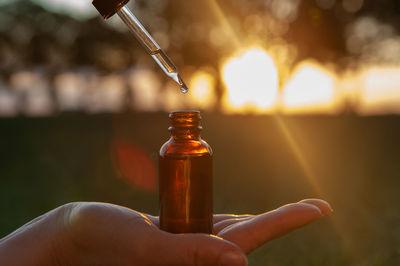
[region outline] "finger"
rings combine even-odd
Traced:
[[[215,233],[218,234],[219,232],[227,227],[240,222],[246,221],[252,218],[254,216],[245,216],[241,218],[236,218],[223,220],[215,224],[213,228]]]
[[[153,236],[149,236],[150,244],[145,245],[145,249],[153,252],[152,259],[155,265],[214,265],[247,266],[247,259],[245,255],[238,246],[225,240],[215,236],[204,234],[180,234],[180,235],[159,231],[157,234],[153,233]],[[156,257],[154,251],[156,251]]]
[[[321,211],[324,216],[330,214],[333,210],[329,203],[323,200],[317,199],[306,199],[299,202],[300,203],[305,203],[314,205],[318,207]]]
[[[241,215],[225,214],[217,214],[213,216],[213,223],[217,223],[224,220],[228,219],[241,218],[245,218],[250,216],[254,216],[252,215]]]
[[[273,211],[260,215],[231,227],[229,227],[221,231],[218,235],[223,238],[236,244],[247,254],[266,242],[290,232],[291,231],[310,223],[313,221],[322,217],[322,213],[320,209],[314,205],[305,203],[294,203],[279,208]]]

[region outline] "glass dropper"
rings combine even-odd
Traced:
[[[99,12],[104,18],[106,20],[116,13],[127,26],[141,44],[157,63],[168,77],[175,81],[180,87],[183,93],[188,93],[188,88],[183,80],[180,75],[177,68],[172,61],[160,47],[140,22],[137,18],[129,9],[126,5],[130,0],[93,0],[92,3]]]

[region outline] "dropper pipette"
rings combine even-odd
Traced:
[[[180,75],[177,68],[169,57],[165,53],[140,22],[136,17],[129,9],[126,5],[130,0],[93,0],[92,3],[102,16],[106,20],[112,16],[116,13],[127,26],[141,44],[157,63],[168,77],[175,81],[180,87],[182,92],[184,93],[188,92],[188,88],[183,80]]]

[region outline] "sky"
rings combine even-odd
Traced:
[[[92,0],[31,0],[37,3],[49,10],[70,15],[74,17],[83,19],[92,17],[97,15],[96,11],[92,4],[91,5]],[[0,5],[8,3],[14,0],[0,0]]]
[[[92,4],[91,5],[92,0],[33,0],[36,2],[40,4],[46,8],[57,12],[66,13],[75,17],[79,17],[83,18],[95,16],[97,13]]]

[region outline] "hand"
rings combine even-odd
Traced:
[[[271,240],[318,219],[332,212],[329,204],[321,200],[311,199],[283,206],[270,212],[258,215],[214,215],[214,235],[198,234],[191,234],[175,235],[160,230],[158,226],[158,218],[123,207],[104,203],[70,203],[52,211],[34,220],[0,241],[0,265],[179,265],[247,265],[247,260],[245,256],[258,247]]]

